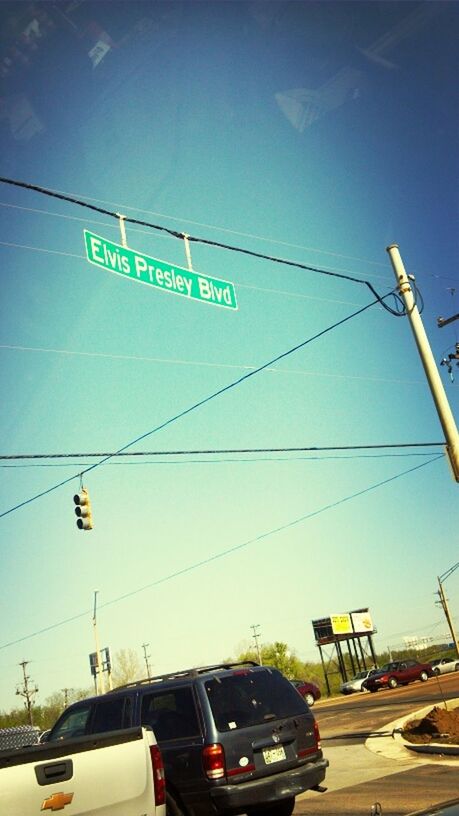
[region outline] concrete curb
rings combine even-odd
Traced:
[[[459,745],[449,745],[442,743],[416,744],[410,742],[404,739],[400,733],[397,733],[398,729],[403,730],[406,723],[414,719],[421,719],[431,711],[435,706],[429,705],[400,719],[399,724],[396,729],[393,729],[393,738],[405,748],[419,754],[430,754],[459,756]],[[446,701],[446,709],[450,710],[459,706],[459,698]]]
[[[373,753],[395,760],[400,760],[406,763],[418,763],[434,762],[435,764],[448,765],[457,767],[459,755],[459,746],[450,746],[439,743],[421,746],[410,743],[403,738],[400,732],[408,721],[423,718],[435,705],[431,704],[389,723],[378,731],[370,738],[366,740],[365,747]],[[459,698],[447,700],[447,710],[459,706]],[[381,732],[381,737],[374,739]]]

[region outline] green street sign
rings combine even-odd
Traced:
[[[230,282],[207,276],[157,259],[107,240],[84,229],[84,236],[87,258],[89,262],[114,273],[141,283],[147,284],[172,293],[211,304],[232,309],[238,309],[234,284]]]

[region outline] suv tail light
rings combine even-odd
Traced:
[[[314,734],[317,745],[317,748],[319,749],[321,748],[320,735],[318,724],[316,720],[314,722]]]
[[[298,757],[302,758],[303,757],[316,753],[321,748],[319,728],[316,720],[314,720],[314,736],[315,746],[298,750]]]
[[[152,765],[155,797],[155,805],[160,805],[165,804],[166,792],[164,768],[161,753],[157,745],[152,745],[150,748],[150,752]]]
[[[202,753],[203,765],[207,778],[212,780],[224,778],[226,774],[225,763],[225,755],[223,746],[218,743],[204,746]]]

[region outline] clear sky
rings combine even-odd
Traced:
[[[155,673],[220,661],[248,645],[256,623],[263,642],[284,641],[303,659],[318,660],[311,619],[369,605],[377,630],[375,648],[397,647],[407,635],[442,637],[448,629],[436,601],[437,578],[458,561],[457,487],[441,454],[442,433],[406,317],[396,317],[377,305],[134,445],[132,452],[432,443],[430,447],[371,451],[168,455],[112,459],[82,477],[92,499],[94,530],[77,530],[73,502],[81,471],[100,460],[74,455],[116,451],[249,372],[344,319],[374,299],[366,285],[192,242],[193,269],[235,283],[239,310],[226,309],[157,290],[89,264],[85,256],[83,229],[121,243],[116,219],[35,192],[0,183],[2,455],[72,453],[68,460],[1,460],[0,710],[16,705],[21,659],[39,688],[38,703],[61,688],[89,686],[93,596],[97,589],[100,645],[142,653],[147,642]],[[423,320],[437,362],[455,350],[459,320],[439,330],[436,318],[458,314],[458,4],[450,2],[270,2],[1,3],[0,176],[60,191],[105,209],[191,235],[369,281],[382,296],[395,286],[386,246],[395,241],[424,298]],[[127,224],[128,247],[186,268],[184,241],[146,227]],[[439,369],[453,412],[458,416],[459,367],[452,383],[444,365]],[[459,628],[459,569],[444,584]],[[11,512],[6,512],[74,475],[73,481]]]

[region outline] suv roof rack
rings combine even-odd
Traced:
[[[239,667],[247,667],[249,668],[261,666],[255,661],[247,660],[245,661],[231,663],[231,662],[199,667],[195,667],[187,669],[130,682],[117,687],[112,691],[117,691],[121,689],[130,688],[146,684],[152,684],[174,679],[179,679],[189,677],[196,677],[202,674],[213,672],[220,670],[228,670]]]

